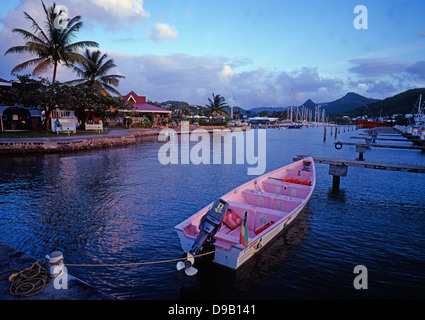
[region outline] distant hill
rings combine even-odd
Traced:
[[[269,112],[271,113],[275,111],[277,112],[282,111],[286,111],[286,110],[291,107],[258,107],[248,110],[253,114],[258,114],[264,111]]]
[[[304,106],[304,108],[309,109],[315,111],[316,106],[320,105],[322,109],[326,109],[326,115],[332,115],[337,114],[351,110],[356,109],[360,107],[365,106],[365,104],[371,104],[380,101],[377,99],[367,98],[360,95],[356,93],[350,92],[343,97],[337,100],[331,102],[319,103],[315,103],[310,99],[305,102],[298,107]],[[289,106],[287,107],[263,107],[250,109],[251,112],[258,114],[263,111],[271,112],[276,111],[283,111],[288,110]]]
[[[425,88],[420,88],[416,89],[411,89],[380,101],[368,105],[368,109],[366,106],[355,109],[345,113],[344,115],[353,116],[353,117],[357,116],[366,115],[370,116],[377,117],[381,115],[383,117],[387,116],[391,116],[394,114],[408,114],[412,113],[421,93],[423,97],[422,100],[423,102],[425,98]]]
[[[365,97],[353,92],[349,92],[343,97],[332,102],[316,103],[309,99],[299,106],[314,111],[317,105],[321,105],[321,110],[326,109],[326,116],[349,116],[354,117],[366,115],[375,117],[382,116],[390,116],[394,114],[411,114],[420,95],[424,95],[422,101],[425,101],[425,88],[409,90],[383,100],[374,99]],[[234,112],[238,111],[244,115],[249,115],[253,116],[258,115],[263,111],[269,112],[269,115],[275,111],[278,112],[289,110],[290,106],[286,107],[259,107],[248,110],[235,106]],[[189,106],[188,103],[179,101],[166,101],[161,104],[168,104],[170,109],[185,107],[191,110],[195,114],[203,112],[206,108],[202,106]],[[225,109],[230,113],[230,108]]]
[[[233,112],[236,113],[238,112],[243,115],[247,115],[247,110],[244,109],[237,106],[234,106],[233,108]],[[229,113],[230,115],[231,111],[231,108],[229,107],[224,107],[223,109]]]
[[[346,112],[351,110],[360,108],[370,104],[375,103],[379,101],[378,99],[367,98],[356,93],[350,92],[343,97],[337,100],[321,105],[326,111],[326,115],[332,115]]]

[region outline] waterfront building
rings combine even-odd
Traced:
[[[10,105],[5,101],[0,101],[0,132],[9,131],[29,131],[37,128],[42,125],[42,111],[38,108],[28,108],[21,106],[14,106]],[[5,80],[0,77],[0,90],[5,91],[9,91],[12,87],[14,82]]]
[[[127,123],[126,119],[131,119],[132,126],[144,126],[144,124],[149,123],[149,126],[158,127],[167,126],[171,119],[171,115],[172,111],[166,109],[147,102],[146,96],[141,96],[137,95],[134,91],[132,91],[122,97],[124,98],[126,104],[132,106],[132,108],[128,110],[119,110],[126,115],[123,117],[111,120],[108,120],[108,124],[113,125]]]

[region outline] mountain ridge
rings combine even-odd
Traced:
[[[315,111],[316,106],[320,105],[322,110],[324,109],[327,115],[332,115],[345,112],[365,106],[365,104],[371,104],[380,101],[379,99],[368,98],[354,92],[349,92],[344,96],[336,100],[330,102],[316,103],[309,99],[302,104],[297,107],[303,106],[308,109]],[[260,107],[249,109],[250,113],[260,113],[264,111],[268,112],[279,111],[285,111],[290,109],[290,106],[286,107]]]

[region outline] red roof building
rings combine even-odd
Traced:
[[[124,96],[123,95],[123,99],[127,102],[134,104],[146,104],[146,96],[139,96],[133,91],[131,91],[131,92]]]
[[[132,126],[145,126],[146,120],[147,119],[152,122],[152,126],[167,126],[169,121],[171,120],[171,113],[173,112],[164,108],[147,103],[146,96],[138,96],[133,90],[123,97],[126,103],[133,106],[133,108],[129,110],[121,110],[129,115],[125,118],[131,118]]]

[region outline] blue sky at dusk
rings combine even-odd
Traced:
[[[100,44],[100,49],[117,63],[116,73],[126,76],[117,89],[123,94],[133,91],[155,101],[178,100],[204,105],[213,92],[222,95],[229,101],[231,90],[237,102],[243,108],[266,106],[288,106],[291,102],[291,88],[295,94],[294,104],[301,104],[309,98],[318,103],[335,100],[352,91],[372,98],[385,98],[411,88],[425,87],[425,1],[341,1],[333,0],[319,1],[301,0],[297,1],[201,0],[57,0],[55,4],[67,6],[70,18],[81,14],[84,24],[76,40],[94,40]],[[14,28],[30,29],[30,25],[24,18],[24,10],[42,25],[43,19],[41,1],[35,0],[1,1],[0,8],[0,50],[3,54],[9,47],[24,44],[24,40],[10,31]],[[14,78],[9,72],[27,56],[12,54],[5,56],[1,54],[0,77],[9,80]],[[353,10],[358,4],[367,7],[368,29],[355,29],[353,22],[357,15]],[[67,67],[61,66],[56,80],[63,81],[77,78]],[[52,78],[52,72],[47,72],[44,76]],[[48,7],[54,1],[44,0]],[[29,69],[22,73],[31,73]]]

